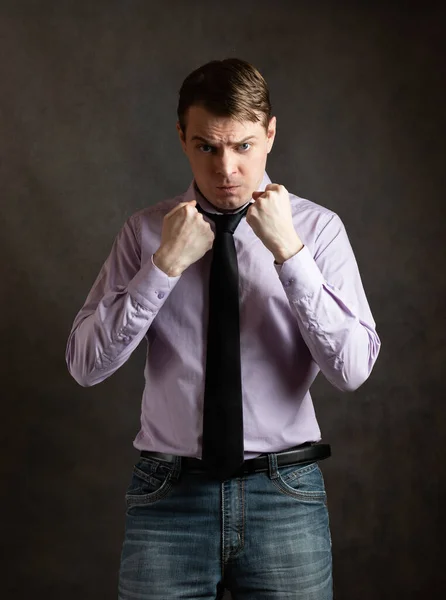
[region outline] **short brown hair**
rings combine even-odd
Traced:
[[[182,85],[179,93],[178,118],[182,131],[185,132],[187,110],[192,106],[201,106],[210,112],[218,116],[231,117],[240,121],[247,120],[254,122],[261,120],[266,130],[272,115],[272,111],[267,83],[258,70],[248,62],[235,58],[230,58],[222,60],[214,60],[200,67],[188,75]]]

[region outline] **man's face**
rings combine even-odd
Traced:
[[[177,123],[177,127],[183,149],[189,160],[196,183],[201,192],[209,202],[222,211],[236,209],[251,199],[253,191],[258,190],[263,177],[267,158],[274,141],[277,120],[273,116],[266,131],[261,121],[255,123],[248,121],[240,122],[229,117],[217,117],[200,106],[193,106],[188,109],[186,117],[186,131],[185,136]]]

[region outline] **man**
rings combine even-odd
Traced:
[[[139,211],[125,223],[84,305],[75,320],[65,355],[71,374],[82,386],[94,385],[108,377],[125,362],[144,337],[148,344],[140,431],[133,444],[140,452],[126,496],[126,529],[121,560],[119,591],[120,600],[215,599],[227,587],[235,600],[271,600],[278,598],[326,600],[332,597],[331,546],[324,482],[317,461],[329,455],[329,446],[322,444],[309,389],[319,370],[340,390],[355,390],[368,378],[381,346],[347,236],[339,217],[329,210],[289,193],[282,185],[272,184],[264,170],[277,132],[265,80],[252,65],[237,59],[210,62],[187,76],[180,91],[177,128],[182,147],[191,164],[194,180],[185,194]]]

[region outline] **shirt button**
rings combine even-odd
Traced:
[[[165,297],[165,293],[163,292],[159,292],[158,294],[158,298],[161,299],[163,299]]]

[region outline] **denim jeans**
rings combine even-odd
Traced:
[[[223,483],[207,479],[204,474],[181,471],[181,457],[172,463],[150,458],[140,458],[134,467],[131,481],[126,496],[126,520],[119,579],[119,600],[215,600],[222,597],[225,588],[230,589],[233,600],[273,600],[277,599],[332,600],[332,576],[331,543],[325,488],[322,475],[317,463],[277,468],[276,454],[269,454],[269,471],[234,478]]]

